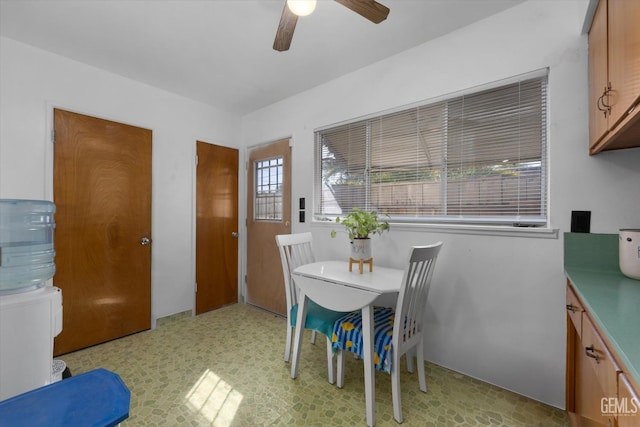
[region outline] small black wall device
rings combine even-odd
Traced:
[[[300,223],[304,223],[305,221],[305,198],[299,198],[299,221]]]
[[[572,211],[571,216],[571,232],[582,233],[590,233],[590,223],[591,211]]]

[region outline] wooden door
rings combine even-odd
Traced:
[[[275,240],[276,234],[287,234],[291,232],[291,160],[289,139],[252,149],[249,154],[247,204],[247,266],[246,299],[248,303],[281,315],[286,315],[286,300],[281,263]]]
[[[63,330],[55,340],[54,354],[58,355],[148,329],[151,321],[151,168],[152,131],[149,130],[56,109],[54,113],[55,142],[54,147],[54,200],[57,210],[55,215],[56,227],[54,241],[56,251],[54,285],[62,289],[63,301]]]
[[[238,150],[197,141],[196,201],[196,315],[233,303],[237,303],[238,287]]]

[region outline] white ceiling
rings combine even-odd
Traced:
[[[248,113],[415,46],[518,4],[524,0],[379,0],[391,10],[387,20],[377,26],[332,0],[319,0],[314,14],[299,19],[290,50],[282,53],[273,50],[272,45],[285,0],[0,0],[0,35],[54,52],[81,62],[239,114]]]

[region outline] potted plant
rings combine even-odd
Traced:
[[[368,211],[355,207],[350,213],[346,214],[343,218],[337,217],[335,222],[342,224],[345,228],[351,242],[351,260],[362,260],[371,262],[372,258],[371,253],[370,236],[374,234],[381,234],[385,231],[388,231],[390,227],[388,221],[381,219],[376,211]],[[332,229],[331,237],[336,237],[336,231]]]

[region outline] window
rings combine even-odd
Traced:
[[[282,190],[283,180],[283,157],[257,161],[255,165],[255,175],[254,216],[255,220],[281,221],[283,217],[283,194]]]
[[[393,221],[531,226],[545,225],[547,216],[546,158],[547,112],[547,71],[543,70],[469,92],[348,123],[317,130],[315,134],[315,215],[316,219],[328,219],[349,212],[355,207],[374,209],[391,216]]]

